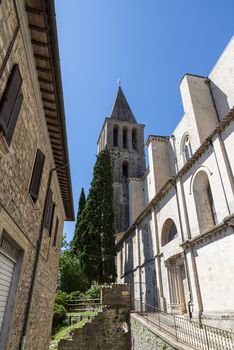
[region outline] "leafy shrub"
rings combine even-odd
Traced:
[[[66,309],[67,303],[67,298],[68,300],[70,296],[65,292],[57,292],[56,295],[55,300],[55,304],[63,305]]]
[[[101,289],[103,286],[104,285],[99,285],[95,284],[97,285],[92,285],[90,289],[89,290],[85,292],[85,298],[88,299],[95,299],[100,298],[101,294]]]
[[[53,324],[53,328],[54,328],[61,324],[64,319],[65,319],[66,315],[66,310],[64,306],[60,304],[55,303],[54,307]]]
[[[72,292],[68,295],[69,299],[73,300],[78,299],[84,299],[85,297],[83,293],[79,291],[76,291]]]
[[[66,250],[62,252],[60,259],[60,269],[59,267],[60,275],[60,290],[66,292],[66,293],[70,293],[74,291],[79,291],[83,292],[87,290],[88,286],[88,282],[86,277],[82,271],[80,264],[80,260],[79,260],[78,256],[71,251],[67,250]]]

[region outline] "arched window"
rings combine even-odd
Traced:
[[[193,185],[193,191],[196,208],[199,227],[201,233],[213,227],[217,222],[217,217],[214,203],[211,189],[207,173],[202,170],[197,173],[194,180]]]
[[[123,148],[127,148],[128,147],[127,140],[127,133],[128,131],[126,127],[123,127]]]
[[[124,161],[122,166],[122,170],[123,176],[124,178],[128,178],[128,162],[126,161]]]
[[[163,226],[162,231],[161,245],[163,246],[167,244],[167,243],[171,241],[176,237],[177,237],[177,229],[175,224],[173,220],[169,218],[165,221]]]
[[[189,136],[190,135],[186,135],[183,142],[183,152],[184,162],[186,162],[191,158],[192,154],[192,150],[190,141]]]
[[[132,148],[135,150],[137,150],[137,131],[134,127],[132,130]]]
[[[113,145],[114,147],[118,147],[118,127],[116,124],[113,129]]]

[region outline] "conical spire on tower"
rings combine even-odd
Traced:
[[[115,119],[122,121],[125,121],[131,123],[137,123],[137,122],[131,109],[126,99],[122,90],[121,86],[119,86],[117,94],[110,117],[110,118]]]

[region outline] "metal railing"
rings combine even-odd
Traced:
[[[177,341],[189,345],[191,348],[199,350],[234,350],[234,333],[229,331],[192,321],[181,316],[176,316],[169,314],[150,305],[146,304],[134,299],[131,304],[131,311],[136,313],[145,318],[148,322],[157,327],[161,330],[167,333]]]

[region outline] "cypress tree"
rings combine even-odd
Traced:
[[[116,251],[114,233],[114,228],[113,230],[114,222],[113,197],[113,177],[112,170],[111,155],[107,148],[101,153],[103,172],[103,179],[102,204],[102,224],[101,241],[102,247],[103,269],[103,276],[104,282],[114,282],[116,277],[116,272],[115,259]]]
[[[82,187],[79,199],[78,209],[77,214],[75,228],[74,235],[73,239],[72,244],[73,249],[76,251],[78,247],[80,235],[79,230],[79,226],[81,219],[81,215],[85,207],[86,203],[86,199],[85,195],[84,188]]]
[[[113,232],[113,223],[114,219],[113,206],[113,197],[111,157],[107,148],[98,154],[94,168],[93,177],[85,208],[82,213],[79,226],[80,234],[80,241],[78,246],[78,250],[81,262],[82,268],[91,284],[94,281],[99,283],[115,281],[114,280],[116,276],[115,261],[115,248]]]

